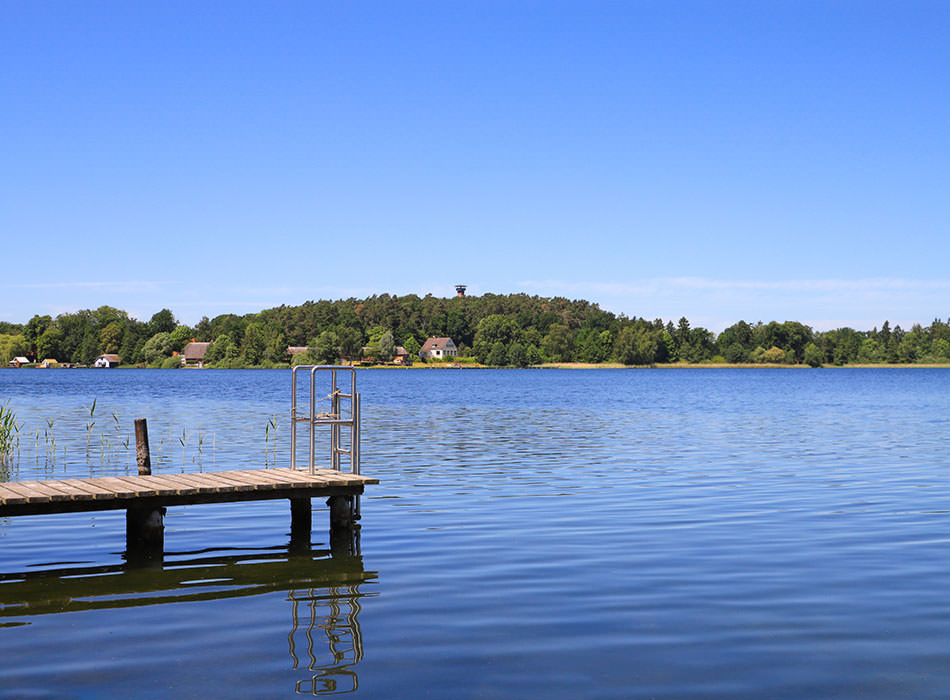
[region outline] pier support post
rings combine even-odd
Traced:
[[[144,561],[162,558],[164,547],[164,521],[165,507],[144,506],[146,507],[129,507],[126,512],[126,557],[131,562]]]
[[[332,496],[326,500],[330,510],[330,545],[332,554],[353,555],[357,553],[359,548],[359,526],[357,522],[358,517],[355,506],[356,496]]]
[[[125,510],[125,549],[127,559],[134,560],[161,558],[165,551],[165,509],[160,506],[134,506]],[[135,418],[135,460],[138,464],[140,476],[149,476],[152,472],[152,460],[148,444],[148,421],[144,418]]]
[[[339,529],[352,529],[356,523],[355,504],[355,496],[332,496],[326,500],[330,510],[330,527],[331,531]]]
[[[127,559],[134,561],[161,559],[164,551],[164,517],[166,509],[160,506],[132,506],[126,510],[126,547]],[[151,475],[150,452],[146,418],[142,418],[134,420],[136,443],[136,454],[139,476]]]
[[[290,546],[292,550],[309,550],[311,543],[312,517],[311,498],[290,498],[291,512],[291,539]]]

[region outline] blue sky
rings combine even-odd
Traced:
[[[735,321],[799,320],[820,329],[929,321],[950,315],[948,167],[950,163],[950,5],[942,2],[279,2],[0,2],[0,320],[14,321],[110,304],[144,320],[166,306],[183,322],[323,298],[412,293],[450,296],[461,282],[474,294],[515,292],[589,299],[614,312],[675,321],[682,315],[717,332]]]

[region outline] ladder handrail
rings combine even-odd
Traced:
[[[330,425],[330,468],[341,471],[340,455],[350,456],[350,473],[359,474],[359,466],[360,396],[356,390],[356,369],[350,366],[324,365],[298,365],[292,368],[291,431],[291,469],[296,469],[297,436],[296,431],[297,422],[306,422],[309,427],[309,469],[312,474],[315,467],[315,433],[317,425]],[[331,404],[329,413],[316,414],[316,375],[321,372],[330,372],[330,391],[322,400],[329,399]],[[298,414],[298,371],[309,371],[309,413],[302,416]],[[350,372],[349,393],[344,393],[338,385],[338,372]],[[342,449],[341,426],[350,426],[350,449]],[[343,418],[342,405],[343,401],[349,401],[349,418]]]

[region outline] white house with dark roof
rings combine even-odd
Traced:
[[[93,365],[98,368],[112,368],[118,366],[121,362],[120,355],[109,353],[98,356]]]
[[[442,359],[450,357],[456,357],[458,354],[458,349],[451,338],[443,337],[430,337],[425,342],[419,352],[420,359]]]

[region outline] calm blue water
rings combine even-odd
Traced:
[[[122,694],[145,698],[255,698],[351,692],[369,698],[685,698],[946,697],[950,674],[950,370],[725,370],[368,371],[358,374],[363,401],[363,472],[382,479],[364,498],[360,556],[330,556],[322,504],[315,502],[313,550],[302,557],[288,554],[289,506],[281,502],[169,508],[163,568],[125,569],[123,513],[0,519],[0,698],[100,698]],[[20,479],[134,473],[133,418],[148,417],[156,473],[284,464],[288,455],[289,371],[0,371],[0,404],[8,399],[22,422],[20,462],[10,475]],[[276,447],[266,420],[277,415]],[[86,429],[94,397],[96,426]]]

